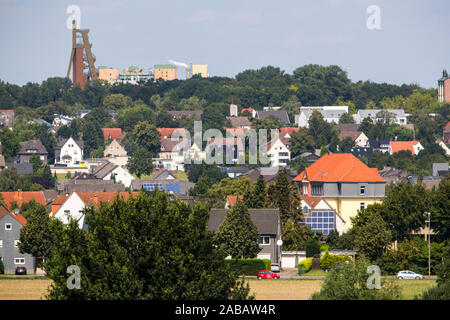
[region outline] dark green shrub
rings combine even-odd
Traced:
[[[252,276],[256,276],[260,270],[270,270],[271,266],[271,260],[267,259],[238,259],[237,261],[234,259],[229,259],[224,262],[233,269],[237,269],[239,274],[239,275]],[[238,265],[236,267],[236,262]]]
[[[3,262],[1,256],[0,258],[0,274],[4,274],[4,267]]]
[[[313,239],[310,239],[306,244],[306,256],[307,258],[312,257],[316,257],[320,256],[320,244],[317,240]]]

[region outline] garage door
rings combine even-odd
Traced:
[[[282,267],[285,268],[296,268],[295,263],[295,256],[285,256],[283,257],[282,258]]]

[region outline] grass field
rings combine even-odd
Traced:
[[[313,293],[320,290],[323,280],[263,280],[249,279],[250,293],[255,295],[256,300],[308,300]],[[13,278],[15,279],[0,278],[0,300],[37,300],[44,299],[51,281],[47,279],[25,279]],[[425,290],[435,285],[436,280],[394,280],[400,286],[402,298],[406,300],[411,299]]]

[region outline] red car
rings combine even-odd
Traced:
[[[268,270],[260,270],[258,273],[257,278],[260,279],[278,279],[280,278],[279,274],[276,273]]]

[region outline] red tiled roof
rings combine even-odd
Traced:
[[[11,192],[0,192],[7,208],[9,210],[13,201],[15,201],[18,205],[21,208],[22,204],[28,202],[32,200],[35,200],[36,202],[45,206],[46,204],[46,200],[43,192],[39,191],[40,192],[30,192],[15,191]]]
[[[444,127],[443,129],[445,132],[449,132],[450,130],[450,120]]]
[[[109,139],[110,136],[111,138],[112,139],[121,139],[122,135],[122,129],[120,128],[102,128],[103,133],[104,135],[104,139],[105,141]]]
[[[231,208],[236,204],[238,196],[234,195],[229,195],[228,194],[227,199],[230,205],[230,209]],[[243,200],[243,196],[241,194],[239,197],[240,200]]]
[[[412,141],[391,141],[390,144],[393,154],[394,153],[404,150],[406,151],[410,150],[411,154],[415,155],[414,147],[412,147],[418,143],[417,139]]]
[[[160,132],[162,140],[163,139],[168,138],[172,138],[171,137],[174,132],[176,132],[182,137],[185,138],[187,134],[186,133],[186,129],[184,128],[158,128],[156,129]]]
[[[299,174],[293,181],[300,181],[305,180],[310,181],[333,182],[385,182],[385,180],[379,175],[377,170],[368,167],[352,154],[340,153],[342,154],[327,154],[318,159],[318,160]]]
[[[248,129],[249,128],[225,128],[225,131],[231,135],[232,136],[243,136]]]
[[[117,195],[127,201],[130,196],[130,192],[76,192],[77,194],[86,205],[93,204],[98,209],[100,202],[109,202],[114,200]],[[70,195],[63,195],[59,196],[53,201],[52,206],[52,215],[54,215],[65,202],[73,193]],[[131,192],[131,196],[137,196],[140,192]]]
[[[250,107],[248,108],[244,108],[241,110],[241,114],[242,113],[246,111],[249,111],[247,112],[251,113],[255,110],[254,109]]]
[[[15,111],[11,109],[6,109],[8,110],[0,110],[0,113],[15,113]]]
[[[289,134],[291,137],[294,132],[299,132],[300,130],[300,128],[290,127],[283,127],[285,128],[280,128],[280,136],[283,137],[287,134]]]
[[[315,197],[303,195],[301,196],[301,200],[304,200],[311,208],[315,208],[318,203],[324,198],[320,197]]]

